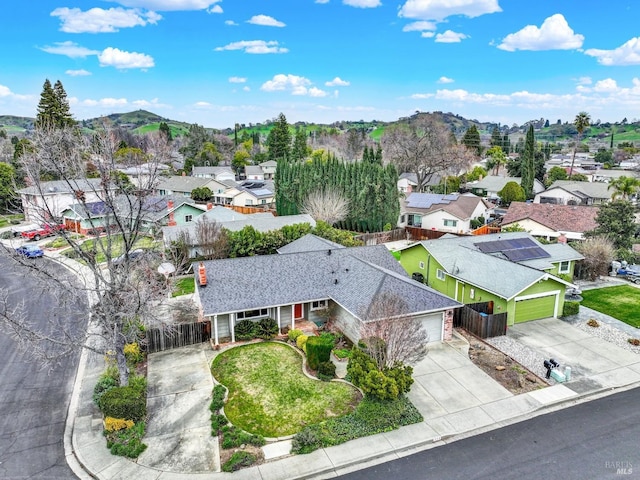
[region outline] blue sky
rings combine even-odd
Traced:
[[[6,2],[0,21],[0,114],[34,116],[45,78],[63,81],[76,120],[143,108],[169,118],[217,128],[268,121],[283,112],[290,123],[300,121],[327,123],[343,120],[394,120],[418,111],[448,111],[468,118],[512,124],[540,118],[571,121],[579,111],[587,111],[593,120],[616,121],[640,117],[640,3],[636,0],[531,1],[517,0],[34,0]]]

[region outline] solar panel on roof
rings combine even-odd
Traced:
[[[474,244],[481,252],[486,253],[494,253],[503,250],[505,245],[503,240],[499,240],[495,241],[490,241],[479,243]]]
[[[532,239],[528,238],[518,238],[516,239],[512,239],[507,241],[512,245],[512,248],[523,248],[536,247],[537,245]]]
[[[545,258],[550,257],[549,253],[540,247],[535,246],[533,247],[528,247],[516,249],[506,250],[502,252],[510,261],[517,262],[525,261],[534,259]]]

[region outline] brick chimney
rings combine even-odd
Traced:
[[[213,204],[210,202],[208,203],[207,204],[207,210],[211,210],[213,208]]]
[[[560,243],[567,244],[567,238],[565,234],[561,232],[557,240],[559,244]]]
[[[198,269],[198,279],[200,287],[206,287],[207,283],[206,268],[203,262],[200,262]]]
[[[178,224],[177,223],[174,218],[174,202],[170,200],[167,203],[167,207],[169,215],[168,226],[175,226]]]

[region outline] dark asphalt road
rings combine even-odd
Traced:
[[[0,479],[18,480],[25,479],[67,480],[76,478],[65,461],[63,446],[63,437],[68,407],[80,353],[68,356],[53,370],[44,369],[19,350],[12,339],[0,331]],[[0,288],[10,291],[10,301],[17,301],[24,297],[27,301],[28,315],[45,323],[52,310],[52,305],[58,305],[58,299],[34,289],[33,284],[24,268],[16,265],[0,254]],[[68,319],[79,318],[81,307],[69,308],[62,318]],[[38,262],[49,262],[48,267],[64,275],[69,275],[64,268],[45,259],[37,259]]]
[[[552,413],[390,462],[339,477],[344,480],[438,480],[510,479],[525,480],[554,479],[568,480],[640,478],[640,389],[633,389]]]

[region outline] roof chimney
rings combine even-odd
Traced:
[[[206,268],[203,262],[200,262],[198,270],[198,280],[201,287],[206,287],[207,283],[206,270]]]
[[[557,243],[562,243],[566,244],[567,242],[567,238],[565,234],[561,232],[557,240],[559,242]]]
[[[174,218],[174,202],[170,199],[167,203],[167,208],[169,216],[168,224],[166,225],[170,226],[174,226],[178,225]]]
[[[213,208],[213,204],[210,202],[208,203],[207,204],[207,210],[211,210]]]

